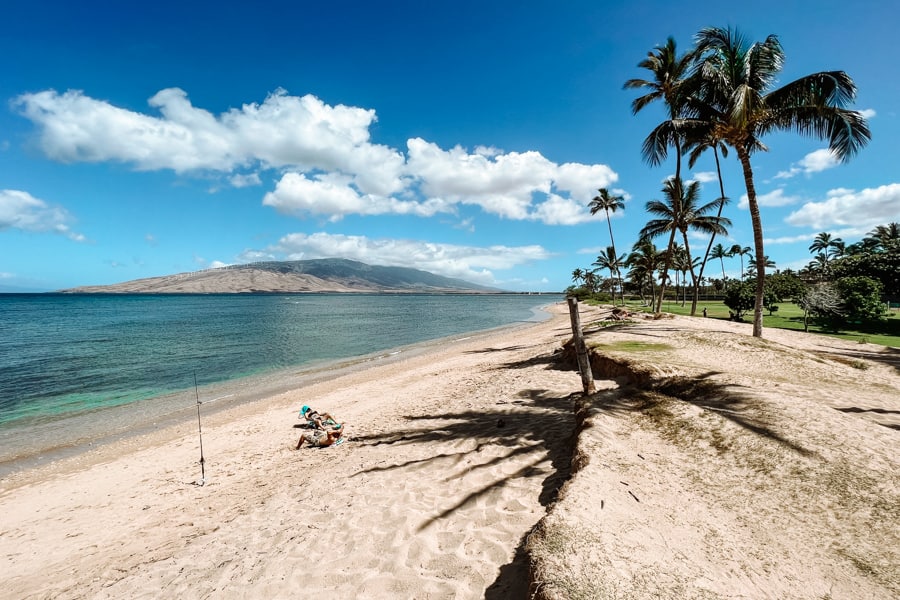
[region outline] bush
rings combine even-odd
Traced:
[[[755,304],[755,294],[756,286],[755,282],[744,282],[739,285],[734,285],[728,288],[725,293],[723,302],[731,311],[734,319],[739,321],[742,320],[745,312],[754,308]]]
[[[868,323],[880,320],[884,314],[884,304],[881,299],[883,288],[881,282],[872,278],[863,276],[842,277],[835,282],[835,286],[842,299],[845,319],[849,322],[858,323]]]

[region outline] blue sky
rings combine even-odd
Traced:
[[[637,92],[622,90],[625,80],[649,75],[636,64],[670,35],[686,50],[701,26],[735,27],[755,41],[777,33],[787,55],[782,83],[819,70],[846,70],[860,90],[854,108],[867,115],[874,139],[852,161],[839,165],[829,159],[824,142],[780,133],[764,138],[770,150],[753,157],[768,254],[778,267],[799,269],[811,259],[807,248],[817,233],[825,230],[852,244],[877,225],[900,220],[900,178],[896,166],[900,85],[894,53],[900,4],[882,1],[627,3],[572,1],[334,2],[67,2],[35,0],[3,7],[4,33],[0,40],[0,291],[39,291],[109,283],[251,261],[344,257],[374,264],[408,266],[509,290],[560,291],[570,284],[574,268],[587,268],[610,241],[604,217],[588,215],[587,204],[601,186],[626,196],[626,208],[612,217],[618,252],[627,252],[648,219],[644,203],[661,197],[662,181],[674,172],[674,160],[655,168],[641,162],[641,141],[664,117],[663,106],[651,106],[634,117],[629,106]],[[732,226],[724,245],[753,245],[741,171],[733,154],[722,164]],[[718,197],[711,155],[685,176],[703,182],[702,202]],[[739,260],[725,262],[730,276],[738,275]]]

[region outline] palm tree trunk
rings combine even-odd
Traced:
[[[716,218],[720,218],[723,211],[725,194],[717,147],[713,145],[714,154],[720,190],[720,203]],[[698,281],[702,280],[706,263],[708,260],[716,235],[715,231],[711,236],[702,262],[700,267],[700,271],[698,277]],[[695,316],[697,305],[697,290],[695,286],[693,302],[690,315]],[[724,267],[723,269],[723,281],[724,279]]]
[[[756,195],[749,153],[745,147],[740,146],[736,148],[743,170],[754,239],[757,273],[753,327],[753,337],[762,337],[763,329],[763,302],[765,279],[765,256],[763,244],[763,234],[760,213]]]
[[[692,278],[693,290],[694,295],[692,305],[691,316],[693,316],[696,310],[699,282],[699,276],[695,274],[688,240],[687,231],[682,232],[684,241],[686,258],[690,273]],[[685,283],[685,297],[686,295],[687,287]],[[684,301],[681,305],[684,306]],[[702,272],[702,266],[701,268],[701,274]]]
[[[661,312],[661,307],[665,293],[668,277],[668,273],[673,252],[673,248],[676,229],[673,228],[670,237],[664,262],[664,267],[659,297],[657,304],[656,311],[657,313]]]
[[[607,207],[606,212],[610,237],[611,241],[611,245],[613,249],[613,253],[614,257],[618,256],[616,252],[614,240],[609,214],[609,210]],[[618,273],[618,279],[620,290],[622,297],[622,305],[624,306],[625,302],[624,297],[624,288],[621,277],[621,273]],[[615,305],[615,293],[612,294],[613,305]]]

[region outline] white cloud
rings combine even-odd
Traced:
[[[62,95],[52,90],[18,96],[12,103],[28,118],[40,126],[40,146],[48,157],[65,162],[119,161],[133,164],[139,170],[171,169],[180,173],[198,170],[228,172],[257,164],[267,167],[294,167],[341,172],[353,176],[361,189],[373,193],[386,194],[402,189],[401,173],[404,161],[402,154],[392,149],[369,143],[369,127],[375,120],[375,111],[355,107],[327,105],[314,96],[292,97],[283,90],[270,94],[262,104],[247,104],[218,116],[192,105],[183,89],[169,88],[160,91],[148,101],[151,106],[158,109],[161,116],[152,116],[126,110],[70,90]]]
[[[408,139],[408,173],[418,181],[422,192],[426,197],[438,197],[448,202],[477,205],[485,211],[505,218],[519,220],[539,220],[549,224],[576,224],[590,219],[587,204],[598,187],[606,187],[617,179],[617,174],[605,165],[585,165],[576,163],[556,164],[534,151],[521,153],[496,151],[469,153],[460,146],[445,150],[420,138]],[[545,196],[544,201],[535,205],[535,197]],[[567,199],[553,190],[568,192]]]
[[[492,146],[477,146],[472,154],[458,146],[448,151],[417,137],[407,141],[407,153],[370,141],[370,129],[376,118],[374,110],[342,105],[329,106],[311,94],[297,98],[280,89],[260,103],[245,104],[217,115],[192,105],[185,92],[175,87],[161,90],[147,101],[157,114],[130,111],[71,90],[61,94],[53,90],[18,96],[11,104],[38,127],[38,145],[49,158],[64,162],[124,162],[139,170],[170,169],[178,173],[215,172],[235,187],[261,185],[261,169],[280,169],[284,174],[274,190],[265,195],[264,203],[290,215],[314,214],[337,220],[350,213],[368,215],[393,213],[425,216],[454,211],[457,204],[474,205],[491,214],[514,220],[540,220],[550,224],[574,224],[588,219],[587,203],[599,187],[608,187],[618,176],[607,165],[570,163],[558,165],[535,151],[507,152]]]
[[[862,116],[867,119],[871,119],[875,117],[877,112],[873,109],[864,109],[859,111]]]
[[[559,166],[557,171],[553,178],[555,186],[558,190],[568,191],[573,199],[585,205],[598,193],[598,189],[608,187],[618,180],[618,176],[612,169],[605,165],[596,164],[592,165],[586,165],[578,163],[566,163]]]
[[[373,215],[382,214],[409,214],[428,217],[440,212],[452,212],[452,206],[438,199],[433,199],[423,202],[399,200],[395,198],[360,193],[351,186],[348,179],[333,175],[319,175],[312,179],[307,178],[304,174],[291,172],[285,174],[277,184],[275,190],[266,194],[263,200],[263,205],[272,206],[282,213],[300,216],[307,214],[328,216],[329,220],[336,221],[349,214]]]
[[[261,185],[261,180],[258,173],[251,173],[249,174],[235,174],[229,178],[229,182],[233,187],[240,188]]]
[[[70,230],[69,224],[73,219],[69,213],[63,208],[50,206],[45,202],[23,191],[15,190],[0,190],[0,232],[9,229],[17,229],[25,231],[42,233],[49,232],[63,235],[74,241],[81,242],[87,239],[81,234]]]
[[[693,174],[692,180],[700,182],[701,184],[718,181],[718,175],[714,172],[698,172]]]
[[[556,194],[550,194],[546,200],[536,206],[530,215],[530,219],[542,222],[548,225],[573,225],[591,220],[592,216],[585,209],[585,204],[577,202],[570,198],[564,198]]]
[[[812,241],[816,237],[817,233],[807,233],[793,236],[784,236],[776,238],[764,238],[764,247],[771,245],[779,245],[792,244],[800,242]]]
[[[757,195],[757,201],[760,207],[779,207],[798,203],[803,200],[798,197],[785,195],[784,190],[780,188],[766,194]],[[748,197],[745,193],[741,198],[738,205],[738,209],[747,209],[749,205]]]
[[[284,236],[276,245],[261,252],[253,252],[254,261],[260,256],[293,260],[338,257],[364,262],[368,264],[390,266],[402,266],[419,269],[446,276],[489,285],[496,283],[493,271],[509,269],[519,265],[550,258],[550,253],[539,245],[511,247],[506,246],[475,247],[410,240],[384,239],[372,239],[362,236],[331,234],[321,232],[312,234],[297,233]],[[246,253],[241,258],[246,261],[252,254]]]
[[[810,227],[819,231],[835,226],[855,227],[861,230],[897,220],[900,213],[900,182],[874,188],[868,188],[858,192],[846,189],[832,190],[824,202],[808,202],[787,217],[786,222],[792,225]]]
[[[792,165],[788,171],[782,171],[775,175],[775,179],[783,179],[790,178],[800,173],[808,175],[826,170],[834,167],[840,164],[838,160],[830,149],[820,149],[808,154],[800,161]]]

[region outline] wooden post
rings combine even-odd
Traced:
[[[584,394],[591,394],[596,391],[587,348],[584,339],[581,324],[577,298],[571,297],[567,297],[573,334],[573,338],[577,356],[578,365],[582,381]]]

